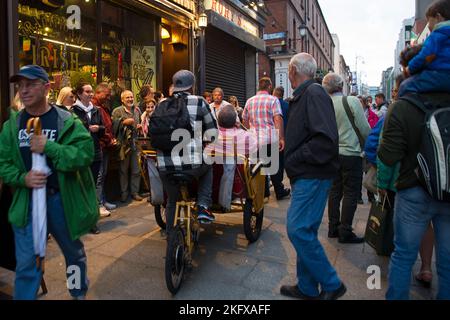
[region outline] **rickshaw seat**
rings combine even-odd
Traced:
[[[181,172],[173,172],[168,174],[167,175],[167,179],[175,184],[187,184],[191,183],[194,179],[195,178],[191,175],[186,174]]]

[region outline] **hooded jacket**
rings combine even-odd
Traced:
[[[426,40],[421,51],[410,61],[408,65],[410,73],[413,74],[417,73],[424,69],[450,72],[450,21],[445,21],[436,25],[435,29]]]
[[[97,222],[99,215],[99,210],[96,195],[96,190],[90,168],[94,155],[94,147],[92,139],[89,133],[84,127],[80,120],[76,119],[71,113],[60,108],[56,108],[58,115],[58,136],[57,141],[47,141],[43,152],[52,162],[57,173],[64,212],[70,234],[72,240],[76,240],[88,232]],[[23,229],[27,224],[31,190],[25,185],[25,177],[27,173],[19,148],[18,135],[21,113],[12,112],[9,120],[4,123],[0,136],[0,176],[5,184],[10,185],[14,190],[13,201],[9,211],[9,220],[12,225]]]

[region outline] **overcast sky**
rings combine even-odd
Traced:
[[[341,53],[353,72],[355,71],[356,55],[363,57],[358,60],[358,74],[360,69],[363,71],[362,77],[363,81],[371,86],[379,86],[381,79],[381,75],[382,71],[394,65],[394,52],[402,25],[402,21],[415,15],[415,0],[318,0],[331,33],[335,33],[339,35]],[[361,64],[363,59],[366,64]]]

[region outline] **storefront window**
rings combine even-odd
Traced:
[[[67,86],[74,86],[80,79],[96,84],[97,69],[96,64],[97,49],[96,32],[96,1],[76,0],[53,0],[49,1],[37,0],[19,0],[18,14],[19,18],[18,28],[19,40],[19,61],[20,67],[29,64],[36,64],[42,66],[49,74],[51,81],[50,101],[54,101],[60,88]],[[68,7],[73,5],[73,11],[68,12]],[[68,23],[70,17],[74,18]]]
[[[150,84],[155,88],[157,84],[156,79],[157,66],[156,33],[158,21],[151,18],[142,16],[132,11],[103,2],[102,12],[102,80],[113,84],[114,91],[119,91],[125,89],[129,89],[133,91],[136,101],[139,102],[139,92],[143,85]],[[121,101],[114,101],[115,105]]]

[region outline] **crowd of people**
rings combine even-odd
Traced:
[[[450,299],[450,186],[447,127],[443,129],[444,162],[438,185],[423,185],[424,156],[420,142],[427,135],[423,117],[430,114],[421,103],[439,109],[450,104],[450,8],[447,0],[436,0],[427,11],[431,35],[422,46],[407,47],[400,57],[404,72],[396,80],[392,104],[388,103],[382,93],[376,94],[374,105],[371,97],[343,95],[343,78],[335,73],[328,73],[320,83],[315,79],[318,65],[311,55],[303,52],[294,56],[289,63],[289,80],[294,90],[292,96],[285,100],[284,87],[273,88],[270,78],[260,78],[257,93],[240,108],[237,96],[230,96],[226,102],[224,91],[219,87],[200,96],[194,95],[195,75],[186,69],[174,74],[167,98],[149,85],[141,87],[138,104],[133,91],[123,90],[120,95],[121,105],[112,109],[111,89],[106,82],[95,86],[85,82],[61,89],[55,105],[49,103],[47,97],[50,87],[48,75],[40,66],[23,66],[11,79],[17,90],[9,120],[4,123],[0,136],[0,178],[16,190],[9,215],[15,236],[17,265],[14,298],[35,300],[44,269],[36,260],[33,237],[31,189],[42,188],[46,190],[48,228],[63,252],[67,265],[78,265],[82,274],[81,287],[68,290],[74,298],[83,299],[88,289],[85,252],[80,237],[88,232],[98,233],[97,220],[108,215],[118,206],[105,197],[105,182],[111,157],[117,152],[119,161],[120,200],[125,203],[131,200],[142,201],[138,138],[148,138],[156,144],[158,169],[167,197],[166,215],[168,232],[173,228],[175,207],[179,192],[177,183],[172,180],[172,172],[182,172],[198,179],[197,210],[198,220],[206,225],[216,219],[211,211],[213,174],[212,165],[205,160],[208,154],[222,154],[224,174],[221,180],[219,201],[224,212],[231,210],[233,179],[237,153],[263,161],[266,173],[265,197],[270,197],[270,181],[278,201],[291,197],[287,217],[287,234],[297,253],[297,283],[280,287],[280,294],[294,298],[334,300],[344,295],[347,288],[331,264],[318,238],[318,231],[328,202],[328,237],[345,244],[363,243],[365,238],[353,232],[353,221],[358,205],[362,201],[363,177],[376,170],[375,188],[368,190],[368,200],[374,204],[386,198],[394,221],[394,248],[390,262],[386,299],[408,299],[412,269],[419,251],[422,263],[420,272],[414,278],[428,288],[431,284],[433,246],[436,250],[436,266],[439,278],[438,299]],[[189,134],[181,154],[173,154],[172,130],[184,128]],[[33,169],[32,153],[45,154],[51,173],[47,175]],[[43,134],[33,134],[29,127],[29,120],[39,116]],[[284,171],[288,177],[292,191],[284,186]],[[433,130],[441,124],[434,118]],[[170,108],[179,112],[174,115],[168,112]]]

